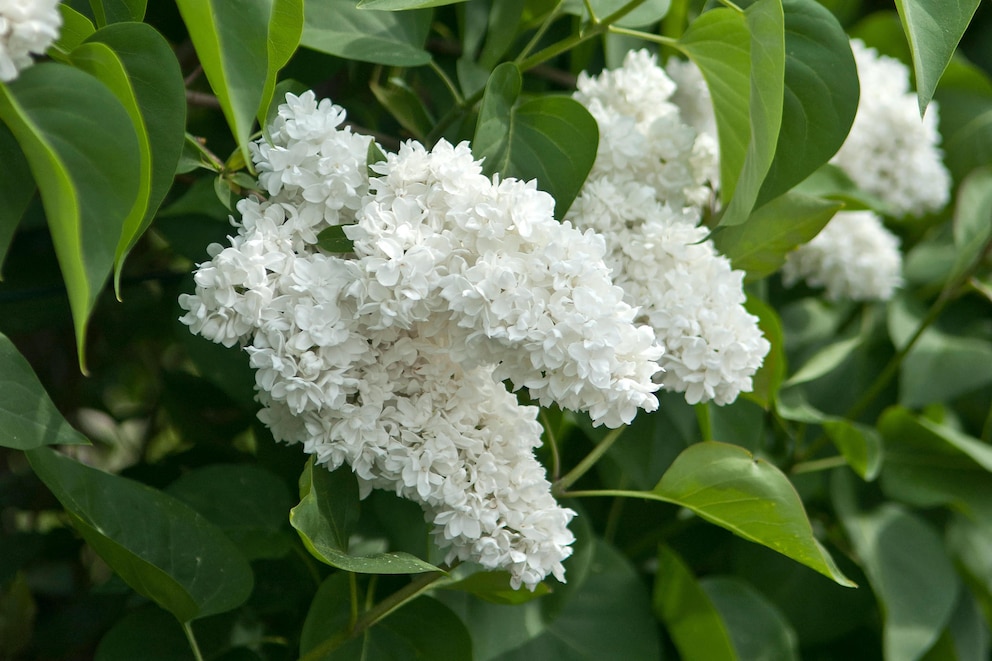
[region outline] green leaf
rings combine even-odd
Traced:
[[[326,228],[319,233],[317,237],[317,245],[318,247],[331,253],[349,253],[354,251],[354,242],[346,236],[344,225],[335,225]]]
[[[787,254],[797,247],[811,240],[844,205],[840,202],[830,201],[799,193],[789,192],[756,209],[745,224],[724,228],[714,234],[714,242],[718,250],[730,259],[734,268],[745,271],[748,279],[760,279],[777,271],[785,261]]]
[[[716,442],[701,442],[687,448],[665,473],[656,487],[651,492],[623,492],[628,495],[658,500],[685,507],[704,519],[749,540],[766,546],[793,559],[846,586],[855,586],[840,571],[829,554],[815,538],[800,498],[786,476],[773,465],[735,445]]]
[[[91,74],[105,84],[115,95],[127,111],[138,139],[140,160],[138,196],[125,219],[116,252],[114,271],[114,284],[119,298],[119,281],[124,255],[136,239],[135,235],[147,214],[151,189],[152,166],[151,144],[137,100],[127,72],[122,61],[109,47],[101,43],[85,42],[70,53],[69,61],[76,67]],[[169,179],[175,167],[175,163],[169,169]]]
[[[786,661],[799,659],[798,642],[795,632],[783,614],[760,593],[743,581],[732,577],[711,577],[700,580],[700,586],[706,594],[728,630],[736,654],[735,659],[770,659]]]
[[[420,573],[440,570],[436,567],[408,553],[376,553],[361,555],[349,555],[348,550],[349,540],[358,516],[359,505],[357,480],[347,467],[331,472],[320,466],[311,458],[300,478],[300,503],[290,511],[290,521],[312,555],[322,562],[344,570],[359,573],[392,574]]]
[[[974,169],[988,164],[992,158],[992,81],[983,70],[957,56],[951,62],[944,74],[935,96],[940,105],[940,132],[943,137],[944,160],[956,181],[960,182]]]
[[[301,43],[308,48],[344,58],[393,66],[413,67],[427,64],[432,58],[424,49],[431,22],[432,10],[417,10],[399,13],[356,8],[354,0],[325,0],[321,2],[306,2],[305,7],[305,25]]]
[[[69,425],[52,402],[28,363],[8,338],[0,332],[0,446],[21,450],[28,450],[45,445],[88,445],[89,441]]]
[[[301,656],[321,661],[361,661],[367,659],[389,659],[393,661],[419,661],[423,660],[468,661],[472,660],[472,641],[463,623],[451,609],[432,597],[420,596],[412,603],[392,613],[385,619],[358,635],[349,639],[346,631],[349,622],[351,595],[347,574],[336,573],[323,582],[314,597],[302,628],[300,643]],[[326,645],[327,653],[318,654],[318,649]]]
[[[671,0],[646,0],[635,9],[616,22],[617,26],[636,28],[650,25],[659,22],[669,11]],[[590,4],[596,15],[597,20],[601,20],[619,10],[628,4],[628,0],[591,0]],[[567,0],[562,8],[564,12],[588,18],[588,11],[584,0]]]
[[[443,6],[453,4],[457,4],[467,0],[360,0],[357,5],[360,9],[373,10],[399,11]]]
[[[883,454],[881,437],[873,428],[844,420],[838,419],[825,421],[823,425],[825,433],[842,454],[855,472],[864,480],[871,481],[876,478],[882,467]]]
[[[0,280],[2,280],[2,267],[17,227],[33,196],[36,189],[28,164],[14,137],[4,125],[0,124],[0,160],[4,165],[4,176],[0,178]]]
[[[956,259],[947,280],[951,282],[967,272],[984,253],[992,237],[992,167],[985,166],[972,172],[962,183],[958,191],[957,200],[954,212],[953,227],[954,244],[957,250]]]
[[[99,30],[88,38],[85,47],[97,43],[108,46],[123,67],[128,87],[111,88],[123,103],[130,89],[130,102],[124,103],[137,130],[142,159],[142,177],[148,188],[143,215],[135,213],[140,205],[136,203],[124,226],[115,258],[115,285],[119,277],[124,259],[151,223],[159,207],[172,186],[174,175],[184,143],[186,116],[183,76],[171,46],[155,29],[143,23],[119,23]]]
[[[857,70],[847,36],[833,14],[821,4],[813,0],[784,0],[785,52],[784,100],[781,126],[774,157],[758,198],[759,205],[787,191],[829,160],[844,142],[855,117],[858,105],[859,84]]]
[[[891,208],[889,204],[877,197],[860,190],[850,177],[840,168],[827,162],[793,188],[793,192],[844,202],[844,210],[872,210],[883,215],[897,215]]]
[[[434,126],[434,121],[421,99],[406,83],[402,78],[392,77],[383,86],[374,80],[370,84],[370,88],[378,101],[399,123],[406,130],[417,140],[424,141]]]
[[[958,44],[980,4],[980,0],[896,0],[896,5],[912,54],[920,112],[922,116],[931,100],[941,77],[947,67]]]
[[[180,501],[148,486],[85,466],[46,448],[37,448],[26,453],[32,468],[65,508],[74,526],[90,545],[134,590],[159,604],[182,622],[231,610],[244,602],[251,592],[253,584],[251,568],[239,550],[219,529]]]
[[[94,661],[125,661],[131,659],[142,659],[142,661],[194,661],[195,658],[181,627],[167,612],[153,605],[147,605],[121,617],[101,639],[95,651]],[[155,644],[148,644],[153,640]]]
[[[17,139],[27,159],[39,189],[67,290],[74,323],[81,369],[85,370],[84,352],[87,322],[104,283],[112,268],[123,222],[134,205],[140,186],[140,150],[133,125],[127,112],[114,95],[95,78],[74,68],[52,63],[44,63],[24,70],[18,79],[0,88],[0,116]]]
[[[889,497],[914,506],[930,508],[946,506],[960,512],[992,529],[992,485],[987,468],[946,441],[948,429],[918,420],[902,409],[895,409],[895,413],[887,412],[880,421],[879,428],[885,442],[886,458],[881,477],[882,488]]]
[[[208,81],[218,100],[246,163],[251,163],[247,148],[256,116],[264,114],[269,105],[278,69],[286,62],[298,43],[300,32],[299,18],[301,0],[246,0],[239,2],[224,0],[177,0],[177,4]]]
[[[495,657],[494,661],[532,661],[538,659],[553,659],[557,661],[599,661],[603,659],[622,659],[626,661],[655,661],[661,657],[656,627],[650,615],[650,602],[638,575],[625,557],[603,541],[596,539],[593,562],[587,577],[575,591],[562,595],[563,603],[555,603],[556,592],[541,600],[517,608],[540,604],[544,627],[540,634],[521,645]],[[471,628],[475,624],[466,618],[466,622]],[[505,606],[492,606],[504,610]],[[533,628],[537,623],[527,623]]]
[[[141,22],[144,17],[148,0],[90,0],[90,4],[98,25],[102,27],[112,23],[125,22]]]
[[[63,57],[78,46],[95,31],[95,27],[90,19],[69,6],[64,2],[60,2],[58,8],[63,21],[58,36],[53,45],[52,52],[53,56],[64,62]]]
[[[548,594],[550,590],[546,583],[539,583],[533,591],[522,589],[513,589],[510,583],[510,574],[505,571],[478,571],[465,578],[440,586],[447,590],[455,590],[467,592],[482,600],[497,604],[514,605],[524,603]]]
[[[726,207],[719,225],[732,226],[745,222],[758,198],[759,191],[772,163],[782,121],[785,68],[784,8],[779,0],[759,0],[742,12],[724,7],[705,12],[693,22],[680,40],[679,46],[700,68],[711,92],[718,129],[721,158],[721,197]]]
[[[681,557],[667,546],[659,548],[658,566],[654,587],[654,611],[664,624],[675,645],[684,661],[737,661],[734,646],[721,616],[708,594],[703,589]]]
[[[580,103],[571,98],[559,96],[541,96],[517,104],[521,86],[521,73],[514,63],[503,63],[494,70],[487,84],[472,145],[475,156],[484,160],[483,172],[488,175],[498,173],[503,177],[514,177],[524,180],[537,179],[538,187],[550,193],[556,199],[556,216],[563,217],[581,188],[594,162],[598,145],[598,127],[595,120]]]
[[[829,373],[842,363],[861,345],[862,337],[858,335],[853,337],[835,342],[825,347],[812,356],[803,366],[784,383],[782,387],[789,387],[813,381]]]
[[[282,532],[292,505],[291,497],[282,480],[264,469],[249,465],[227,465],[215,464],[195,469],[186,473],[168,487],[167,492],[187,504],[224,531],[249,559],[280,557],[290,550],[289,538]]]
[[[849,495],[843,495],[845,474],[837,471],[835,479],[835,506],[884,614],[883,647],[886,661],[920,658],[937,640],[952,614],[959,588],[954,568],[946,554],[941,539],[929,524],[895,503],[887,502],[870,512],[858,512]]]
[[[753,401],[766,410],[770,409],[779,391],[787,369],[784,347],[784,335],[781,321],[774,308],[757,298],[749,297],[745,304],[745,310],[758,317],[760,329],[763,335],[770,343],[771,347],[761,366],[752,379],[753,387],[751,393],[743,393],[744,397]]]
[[[992,382],[992,343],[980,337],[972,337],[951,334],[934,325],[924,331],[905,358],[899,374],[899,402],[907,407],[921,407],[928,404],[949,401]],[[888,307],[888,323],[889,333],[896,347],[903,347],[924,317],[925,311],[907,295],[895,297]]]

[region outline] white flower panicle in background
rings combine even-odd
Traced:
[[[783,281],[788,287],[803,279],[812,287],[825,287],[827,299],[836,300],[889,300],[901,283],[901,256],[898,237],[885,228],[879,216],[869,211],[838,212],[813,240],[789,254],[782,270]]]
[[[649,324],[666,350],[658,362],[665,371],[657,376],[666,390],[683,392],[689,404],[710,401],[725,405],[753,387],[752,378],[771,346],[757,327],[757,318],[744,310],[743,273],[732,269],[729,260],[717,253],[705,227],[700,226],[700,204],[710,195],[705,172],[717,172],[715,140],[704,138],[702,148],[696,131],[684,122],[677,107],[669,100],[675,92],[675,85],[645,50],[629,54],[622,68],[592,77],[582,73],[575,98],[586,104],[600,125],[601,140],[594,168],[568,215],[580,227],[593,229],[604,236],[614,281],[624,290],[624,300],[640,309],[638,320]],[[686,176],[679,180],[668,175],[675,168]],[[642,91],[642,86],[652,86],[652,93]],[[661,154],[672,154],[672,162]]]
[[[8,82],[17,78],[20,71],[34,63],[30,54],[42,55],[58,37],[62,21],[58,8],[59,0],[0,0],[0,81]]]
[[[719,152],[718,131],[711,93],[700,69],[694,62],[673,57],[666,62],[665,71],[677,87],[671,97],[671,102],[679,108],[681,118],[697,132],[695,150],[706,154],[705,158],[712,166],[705,173],[713,189],[719,189]]]
[[[941,209],[947,203],[950,193],[950,176],[943,164],[939,143],[937,104],[932,101],[921,121],[916,93],[909,90],[909,69],[896,59],[882,55],[855,39],[850,42],[857,65],[861,93],[857,114],[850,132],[843,145],[831,162],[843,169],[860,188],[879,197],[890,205],[894,214],[918,216]]]
[[[580,73],[574,98],[584,104],[599,124],[600,140],[598,155],[589,178],[622,173],[627,178],[655,188],[660,200],[675,208],[689,205],[702,207],[713,196],[707,178],[718,171],[716,152],[709,138],[698,142],[696,132],[681,116],[671,97],[675,91],[675,84],[646,50],[628,52],[621,69],[607,70],[596,76]]]
[[[421,504],[448,559],[467,559],[510,572],[514,585],[534,586],[550,572],[561,579],[573,537],[566,527],[574,512],[558,506],[533,451],[542,437],[535,407],[521,406],[501,383],[505,379],[543,403],[588,411],[596,424],[616,426],[630,421],[638,409],[656,409],[654,376],[661,350],[650,327],[634,324],[636,313],[610,279],[603,238],[553,219],[553,199],[528,182],[488,179],[466,146],[441,142],[431,151],[412,141],[372,167],[376,175],[370,181],[366,161],[369,139],[338,128],[345,117],[341,109],[308,93],[288,98],[271,130],[272,144],[260,142],[251,150],[269,201],[242,200],[237,207],[241,217],[228,247],[210,246],[210,260],[197,266],[195,293],[179,298],[191,331],[228,346],[244,345],[255,373],[262,418],[279,441],[298,442],[330,470],[348,463],[363,489],[386,488]],[[316,246],[318,232],[332,224],[345,224],[355,252],[342,256],[327,254]]]

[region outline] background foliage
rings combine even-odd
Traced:
[[[992,43],[985,39],[992,9],[975,1],[760,0],[715,7],[693,0],[361,0],[89,0],[63,3],[64,27],[47,60],[0,87],[0,535],[0,658],[21,659],[563,659],[989,659],[992,618],[992,170]],[[694,59],[708,77],[720,128],[723,214],[711,219],[718,247],[748,273],[750,304],[773,348],[751,394],[728,406],[688,406],[680,395],[663,395],[660,410],[609,436],[580,417],[547,409],[545,459],[559,496],[579,513],[567,585],[548,580],[533,593],[510,590],[506,574],[441,568],[418,506],[378,491],[362,501],[350,473],[315,468],[298,449],[276,444],[254,416],[253,378],[244,355],[192,336],[179,322],[178,294],[193,289],[189,272],[210,243],[229,235],[228,209],[256,186],[245,147],[285,93],[310,88],[346,107],[355,126],[393,149],[402,138],[470,140],[489,173],[534,178],[567,210],[595,157],[596,131],[589,114],[567,96],[579,71],[618,65],[627,49],[647,44]],[[921,110],[938,101],[946,164],[954,176],[955,200],[944,212],[895,224],[906,252],[905,287],[890,304],[828,303],[806,288],[784,289],[775,273],[789,250],[812,237],[838,208],[875,204],[823,165],[843,142],[858,102],[846,33],[912,65]]]

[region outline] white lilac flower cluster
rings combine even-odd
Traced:
[[[225,346],[244,345],[254,369],[261,417],[279,441],[299,443],[329,469],[349,464],[366,495],[371,488],[390,489],[421,504],[448,559],[465,559],[509,571],[514,585],[532,587],[550,573],[561,579],[573,537],[566,525],[575,513],[558,505],[533,450],[542,441],[536,406],[521,406],[501,382],[508,380],[540,402],[589,412],[595,423],[616,426],[631,421],[637,410],[657,407],[653,380],[661,350],[650,327],[634,324],[636,313],[610,279],[603,238],[553,219],[553,199],[530,183],[486,178],[465,143],[454,147],[443,141],[430,151],[411,141],[373,166],[366,165],[371,139],[341,127],[345,111],[309,93],[288,96],[270,130],[271,142],[259,141],[251,149],[268,201],[242,200],[230,246],[211,245],[210,260],[197,266],[195,293],[180,298],[190,330]],[[319,232],[343,224],[354,252],[336,256],[316,246]]]
[[[937,104],[932,102],[921,121],[916,94],[909,89],[909,69],[896,59],[882,55],[855,38],[851,43],[858,71],[861,94],[856,116],[846,141],[831,162],[843,169],[860,188],[883,199],[897,216],[911,215],[918,216],[941,209],[948,201],[950,193],[950,176],[943,164],[939,143]]]
[[[712,196],[708,174],[717,171],[715,138],[699,139],[695,130],[685,123],[672,100],[676,86],[647,51],[629,52],[622,67],[596,76],[580,75],[575,96],[595,116],[600,128],[600,146],[592,172],[568,215],[580,227],[592,228],[606,237],[613,280],[623,288],[625,301],[640,308],[639,320],[651,325],[666,350],[659,362],[665,371],[659,376],[664,389],[683,393],[688,403],[711,401],[725,405],[752,388],[752,378],[771,346],[757,327],[757,318],[744,310],[743,273],[732,269],[729,260],[718,253],[700,221],[700,207]]]
[[[8,82],[17,78],[20,71],[34,63],[30,54],[42,55],[58,37],[62,21],[58,8],[59,0],[0,0],[0,81]]]
[[[885,228],[880,217],[871,211],[838,212],[814,239],[789,254],[782,270],[783,283],[788,287],[803,279],[812,287],[824,287],[827,298],[831,300],[889,300],[901,283],[901,257],[898,238]]]

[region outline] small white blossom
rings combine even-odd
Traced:
[[[943,164],[939,143],[937,104],[932,101],[921,121],[916,93],[909,90],[909,69],[896,59],[882,55],[855,39],[850,42],[857,65],[861,91],[857,114],[845,143],[831,161],[846,172],[860,188],[877,196],[889,204],[894,214],[919,216],[940,209],[947,203],[950,193],[950,176]]]
[[[718,174],[716,138],[700,134],[683,119],[674,101],[680,97],[673,82],[645,51],[628,54],[621,70],[603,72],[599,77],[580,76],[576,98],[586,104],[600,126],[600,147],[593,170],[568,215],[578,227],[593,229],[605,237],[607,258],[615,282],[624,290],[624,301],[639,309],[637,320],[651,325],[666,350],[658,361],[664,372],[656,377],[666,389],[684,393],[688,403],[712,401],[722,405],[733,401],[740,392],[752,390],[752,378],[771,346],[757,327],[757,318],[744,310],[743,273],[732,269],[728,260],[717,253],[705,227],[699,227],[701,206],[710,199]],[[690,94],[700,95],[705,86],[698,72]],[[652,90],[639,89],[652,84]]]
[[[542,437],[535,407],[521,406],[503,384],[504,379],[542,403],[588,412],[595,423],[614,427],[631,421],[637,410],[657,408],[655,376],[662,351],[650,326],[635,323],[637,311],[623,300],[624,292],[611,281],[603,237],[553,219],[554,200],[531,182],[486,178],[465,143],[455,146],[443,141],[430,150],[412,141],[374,166],[370,181],[365,157],[370,140],[340,128],[344,111],[309,94],[288,97],[270,131],[272,142],[258,141],[251,150],[269,201],[242,200],[230,246],[210,245],[210,260],[197,266],[195,292],[179,297],[191,331],[228,346],[244,345],[254,369],[262,419],[278,441],[297,443],[331,470],[347,463],[366,495],[371,488],[389,489],[422,505],[449,560],[465,559],[509,571],[513,585],[533,587],[549,573],[564,580],[563,560],[571,553],[570,510],[558,505],[533,451]],[[349,256],[328,255],[315,245],[322,228],[343,222],[355,249]]]
[[[58,8],[59,0],[0,0],[0,81],[8,82],[17,78],[20,71],[32,64],[31,54],[42,55],[58,37],[62,21]]]
[[[869,211],[838,212],[815,238],[790,254],[782,270],[783,281],[788,287],[803,279],[812,287],[825,287],[827,299],[836,300],[889,300],[901,283],[901,257],[898,238],[885,228],[880,217]]]

